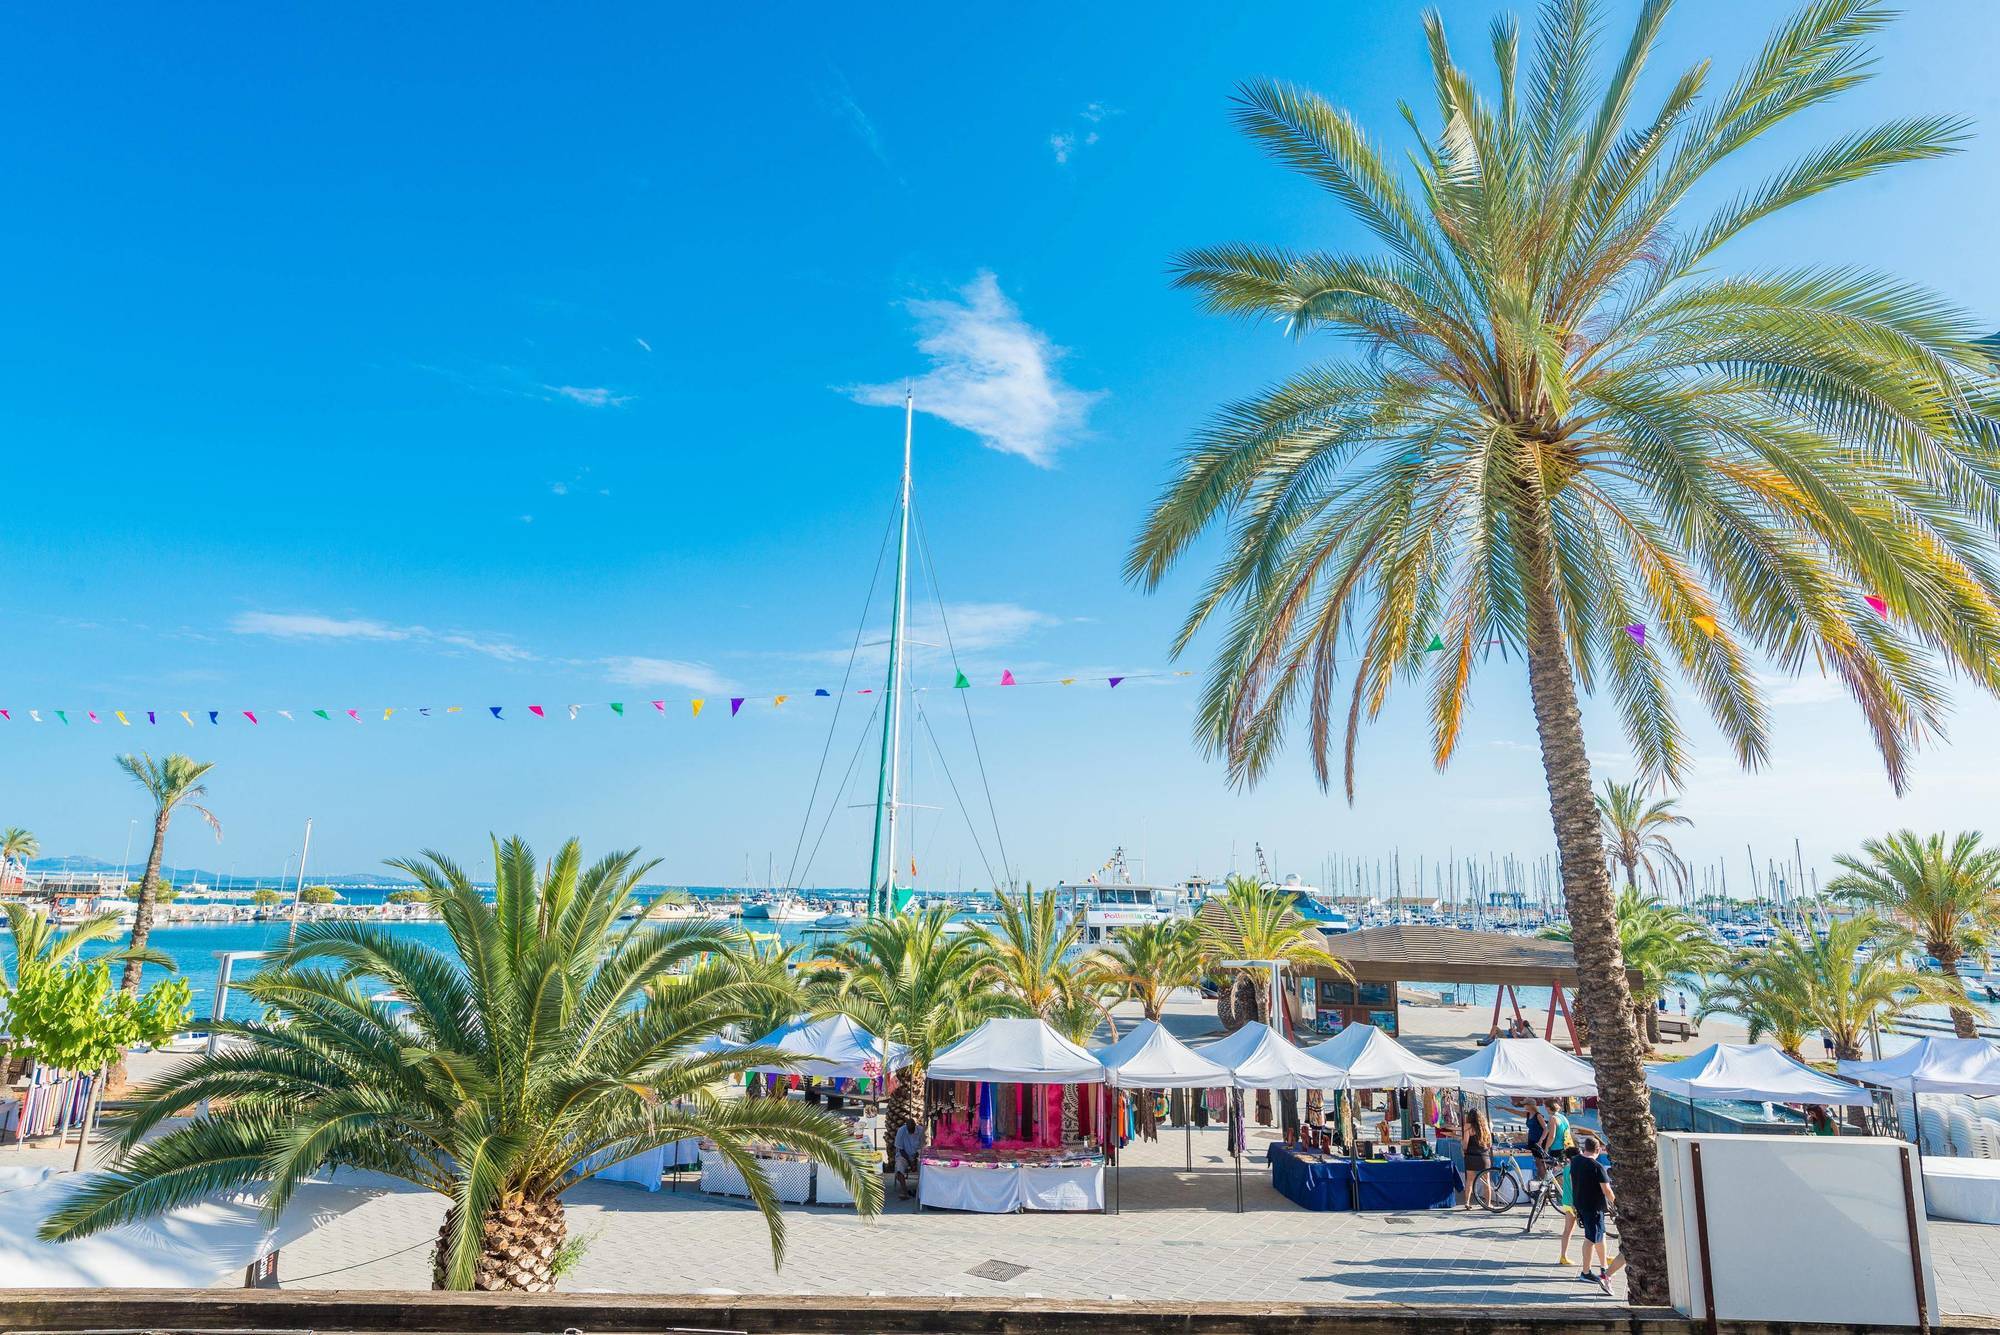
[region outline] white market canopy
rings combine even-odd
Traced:
[[[1979,1097],[2000,1094],[2000,1050],[1987,1040],[1925,1037],[1895,1056],[1879,1061],[1841,1061],[1836,1065],[1840,1075],[1911,1093],[1948,1093]]]
[[[1232,1072],[1182,1044],[1160,1022],[1144,1021],[1118,1040],[1094,1054],[1106,1071],[1108,1082],[1116,1087],[1150,1089],[1219,1088],[1232,1086]]]
[[[1449,1064],[1460,1075],[1462,1089],[1473,1096],[1545,1098],[1593,1095],[1597,1092],[1593,1067],[1541,1038],[1520,1038],[1497,1038],[1471,1056]]]
[[[1237,1088],[1270,1090],[1337,1089],[1344,1085],[1346,1072],[1302,1051],[1268,1025],[1252,1021],[1224,1037],[1195,1050],[1196,1054],[1230,1071]]]
[[[86,1181],[88,1174],[54,1174],[38,1180],[37,1170],[0,1169],[0,1283],[17,1288],[210,1288],[230,1279],[240,1284],[244,1268],[275,1248],[289,1244],[364,1201],[383,1193],[378,1189],[315,1182],[303,1186],[275,1225],[265,1221],[255,1196],[234,1195],[176,1209],[156,1219],[109,1229],[70,1243],[45,1243],[35,1235],[41,1226]]]
[[[990,1020],[938,1053],[925,1070],[926,1079],[1048,1084],[1105,1084],[1106,1070],[1087,1050],[1060,1035],[1038,1018],[1002,1018]]]
[[[1421,1058],[1371,1024],[1348,1024],[1337,1036],[1303,1050],[1309,1056],[1346,1071],[1346,1086],[1351,1089],[1456,1087],[1462,1082],[1459,1071]]]
[[[1856,1085],[1827,1076],[1766,1045],[1717,1043],[1678,1061],[1647,1068],[1647,1085],[1677,1098],[1854,1106],[1868,1106],[1873,1096]]]
[[[796,1073],[802,1076],[851,1079],[880,1076],[909,1064],[907,1049],[897,1044],[886,1045],[847,1015],[835,1015],[814,1019],[800,1018],[744,1046],[775,1047],[795,1058],[791,1063],[760,1065],[749,1069],[762,1074]]]

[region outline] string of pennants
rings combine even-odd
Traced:
[[[340,720],[386,722],[398,715],[428,717],[484,714],[500,722],[519,717],[520,706],[492,705],[471,709],[461,705],[444,706],[371,708],[132,710],[89,710],[0,708],[0,723],[19,721],[17,715],[34,724],[54,722],[66,726],[79,721],[70,716],[80,713],[89,724],[100,725],[110,722],[129,727],[141,722],[153,726],[178,719],[193,728],[204,716],[210,726],[241,719],[255,726],[274,718],[292,722],[308,719],[332,722]],[[760,696],[695,697],[681,700],[656,699],[631,703],[632,715],[643,715],[648,705],[657,717],[685,706],[697,720],[711,704],[727,702],[730,717],[736,717],[749,703],[779,708],[796,699],[832,698],[833,692],[818,687],[809,693],[802,691]],[[1191,671],[1139,672],[1099,678],[1065,677],[1019,681],[1009,668],[994,683],[975,683],[959,670],[950,688],[913,687],[920,694],[936,689],[968,690],[989,687],[1096,685],[1100,681],[1110,690],[1127,681],[1191,676]],[[607,710],[615,717],[628,717],[628,701],[560,705],[526,704],[526,714],[538,720],[565,714],[569,721],[577,721],[585,710]],[[858,696],[877,695],[875,687],[853,691]]]
[[[1693,624],[1704,633],[1713,636],[1719,629],[1718,619],[1697,613],[1690,618]],[[1886,600],[1876,595],[1865,595],[1863,601],[1877,616],[1886,619],[1888,615],[1888,605]],[[1644,645],[1648,627],[1643,623],[1633,623],[1622,628],[1637,644]],[[1443,651],[1446,646],[1441,636],[1434,633],[1422,651],[1426,653]],[[1490,640],[1487,644],[1498,644],[1498,640]]]

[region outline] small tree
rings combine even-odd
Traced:
[[[302,903],[315,906],[330,905],[336,901],[337,896],[333,888],[328,885],[305,886],[298,894]]]
[[[423,891],[411,889],[401,889],[390,892],[386,897],[386,903],[398,905],[423,902],[427,898]]]
[[[277,890],[261,887],[254,890],[252,897],[253,903],[258,906],[267,906],[274,905],[280,902],[281,896]]]
[[[104,1074],[133,1043],[160,1043],[185,1026],[189,1020],[192,986],[179,977],[158,983],[137,996],[112,988],[109,959],[84,962],[71,959],[25,970],[8,996],[9,1023],[16,1039],[42,1064],[83,1075],[94,1075],[97,1080],[84,1109],[74,1167],[80,1168],[104,1085]]]

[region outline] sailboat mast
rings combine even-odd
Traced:
[[[887,680],[887,696],[876,809],[876,836],[871,859],[870,913],[885,915],[893,910],[897,866],[895,839],[900,777],[900,708],[903,682],[913,421],[913,392],[906,394],[905,440],[900,494],[898,552]]]

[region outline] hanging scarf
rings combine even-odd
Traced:
[[[978,1089],[977,1125],[979,1142],[982,1148],[991,1148],[994,1143],[994,1114],[993,1085],[988,1082],[980,1082]]]

